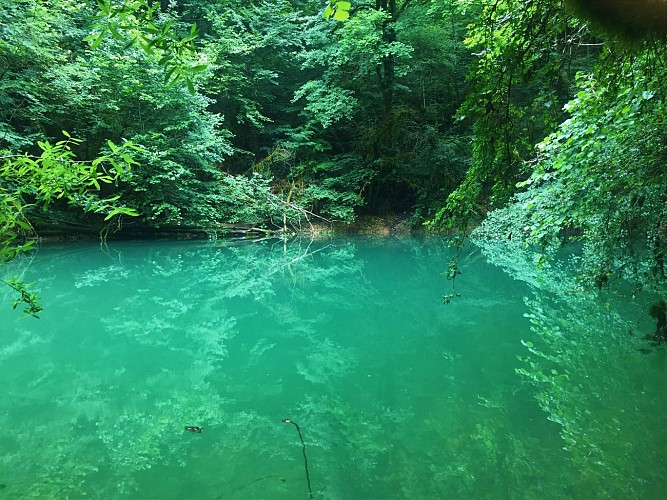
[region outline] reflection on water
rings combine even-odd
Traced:
[[[0,395],[1,497],[38,498],[282,499],[309,498],[301,442],[286,417],[298,423],[303,433],[314,496],[329,499],[453,498],[658,498],[666,486],[667,434],[664,427],[666,366],[663,349],[642,355],[639,331],[652,329],[651,318],[642,313],[650,297],[594,296],[575,290],[559,266],[528,279],[515,250],[467,246],[457,287],[462,296],[445,306],[440,298],[448,289],[443,274],[451,254],[444,241],[436,239],[236,242],[117,242],[104,251],[93,244],[47,245],[33,258],[4,267],[3,276],[19,274],[27,281],[38,279],[45,309],[39,321],[12,313],[8,296],[1,297],[0,376],[4,390]],[[202,433],[186,432],[185,426],[203,426]]]

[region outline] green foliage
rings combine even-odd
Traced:
[[[324,18],[328,20],[328,19],[332,18],[337,21],[346,21],[350,16],[349,11],[351,7],[351,3],[346,1],[342,1],[330,0],[328,5],[323,14]]]
[[[492,232],[536,244],[545,250],[556,248],[563,242],[576,239],[584,242],[584,258],[580,278],[590,285],[602,286],[613,274],[628,277],[642,283],[659,282],[664,279],[664,228],[667,180],[663,167],[667,142],[662,125],[666,117],[664,81],[667,76],[658,61],[664,54],[647,49],[644,53],[615,57],[614,71],[609,73],[604,65],[595,73],[578,77],[581,89],[566,107],[571,116],[556,131],[539,143],[531,177],[518,185],[526,189],[508,208],[492,214],[486,229],[494,228]]]
[[[308,207],[325,210],[328,217],[350,219],[353,205],[369,211],[409,211],[417,204],[415,220],[434,211],[434,198],[443,197],[457,184],[467,160],[455,158],[458,153],[468,154],[450,120],[464,90],[459,83],[466,66],[460,62],[465,50],[456,42],[465,23],[447,2],[426,7],[408,2],[381,2],[373,8],[353,8],[340,1],[336,12],[355,12],[345,23],[326,23],[319,2],[217,0],[206,4],[187,1],[174,5],[143,0],[77,3],[61,0],[51,9],[36,1],[24,0],[3,11],[1,56],[9,64],[0,81],[0,143],[21,152],[37,141],[51,141],[65,128],[84,141],[79,157],[89,161],[100,155],[109,139],[117,143],[126,138],[145,148],[131,178],[105,190],[138,208],[148,223],[213,223],[228,219],[221,179],[225,173],[244,177],[276,148],[286,148],[295,156],[289,167],[271,173],[273,195],[290,192],[283,186],[298,180],[314,183],[303,200]],[[339,155],[355,155],[359,163],[345,162],[346,172],[336,168],[335,179],[326,187],[321,174],[309,177],[289,170],[299,165],[338,164]],[[370,183],[355,181],[357,168]],[[175,83],[177,79],[189,87],[189,95]]]
[[[49,72],[67,62],[69,55],[82,43],[74,39],[84,36],[83,31],[78,30],[75,24],[85,10],[85,5],[66,1],[54,1],[52,10],[42,2],[31,0],[21,0],[16,2],[4,2],[0,11],[0,93],[0,147],[21,151],[33,146],[37,140],[44,140],[43,127],[48,120],[51,109],[46,98],[46,88],[51,76]],[[63,128],[72,129],[60,123],[53,132],[58,135]],[[76,89],[61,89],[75,91],[67,97],[77,99]]]
[[[165,70],[164,82],[172,85],[184,81],[190,93],[195,95],[194,79],[197,74],[207,69],[207,63],[197,52],[194,43],[199,34],[196,24],[192,24],[184,37],[178,33],[179,25],[169,12],[160,13],[161,2],[149,0],[135,0],[119,2],[112,0],[97,0],[99,10],[92,27],[94,31],[83,40],[90,42],[91,49],[97,49],[108,35],[124,43],[126,48],[138,46],[149,56],[155,59]]]
[[[21,243],[33,231],[25,211],[34,205],[44,209],[58,200],[64,200],[86,212],[103,214],[105,222],[119,215],[137,215],[136,210],[117,204],[118,196],[102,198],[97,195],[102,186],[116,183],[127,176],[136,162],[131,155],[142,150],[128,140],[120,146],[108,141],[109,153],[98,157],[90,162],[78,161],[71,147],[82,142],[63,131],[66,138],[53,144],[39,141],[38,146],[42,153],[38,156],[27,154],[17,155],[7,151],[0,151],[0,192],[3,196],[0,236],[0,255],[4,261],[10,260],[18,253],[30,248],[30,243]]]
[[[220,219],[217,213],[218,198],[223,180],[223,174],[218,166],[232,151],[225,130],[220,130],[220,118],[205,111],[207,100],[199,96],[190,96],[182,92],[172,92],[159,86],[152,86],[138,95],[130,94],[119,104],[129,110],[134,103],[156,109],[160,112],[155,114],[149,112],[141,126],[142,131],[135,125],[136,134],[132,136],[133,140],[143,145],[145,151],[136,158],[140,163],[122,189],[122,196],[141,211],[146,220],[156,224],[191,224],[208,225]]]
[[[303,108],[302,114],[312,123],[316,123],[325,129],[337,122],[341,120],[349,120],[353,118],[357,100],[351,90],[348,90],[328,84],[322,80],[311,80],[301,86],[295,93],[293,103],[304,97],[307,103]]]
[[[229,222],[248,223],[261,225],[269,223],[274,227],[281,227],[281,219],[285,209],[280,199],[273,194],[269,178],[259,174],[255,174],[249,177],[225,175],[221,187],[219,217]]]
[[[83,207],[86,211],[105,212],[108,218],[113,217],[109,202],[117,199],[99,200],[94,193],[100,190],[102,185],[114,183],[126,176],[136,161],[129,155],[134,151],[142,151],[131,142],[127,141],[119,146],[108,140],[109,154],[95,159],[90,163],[76,160],[75,154],[72,149],[72,145],[79,145],[82,141],[72,137],[67,132],[62,131],[66,138],[53,144],[46,142],[38,141],[38,146],[41,151],[39,156],[27,154],[19,155],[6,154],[0,157],[3,161],[0,167],[0,179],[3,191],[8,192],[24,201],[28,197],[32,197],[40,204],[45,207],[55,200],[64,198]],[[126,209],[128,215],[132,210]]]
[[[329,33],[330,27],[318,17],[313,20],[306,35],[307,49],[302,55],[304,68],[321,70],[321,79],[309,79],[295,94],[295,100],[305,96],[309,101],[305,111],[309,112],[307,125],[313,122],[326,128],[342,119],[347,125],[360,111],[358,94],[367,98],[367,92],[373,92],[376,100],[380,95],[378,85],[378,71],[386,56],[396,56],[408,59],[412,49],[399,42],[388,43],[383,37],[383,27],[389,20],[388,14],[378,10],[365,10],[356,15],[333,33]],[[324,118],[318,118],[323,112]]]
[[[333,158],[329,161],[315,161],[298,164],[290,173],[290,187],[293,191],[291,196],[300,206],[307,207],[310,211],[318,213],[337,221],[352,222],[355,217],[355,209],[364,203],[362,195],[363,189],[373,180],[374,172],[370,169],[360,166],[360,159],[352,155],[342,155]]]
[[[157,223],[209,223],[216,218],[215,198],[222,180],[219,164],[232,152],[228,132],[221,127],[221,117],[207,111],[210,101],[200,95],[191,95],[179,86],[165,85],[160,62],[138,45],[126,45],[122,39],[104,37],[94,51],[87,51],[83,45],[56,64],[32,68],[38,61],[24,60],[25,68],[17,69],[12,91],[20,95],[23,80],[31,75],[27,67],[39,74],[39,91],[26,100],[23,110],[15,110],[7,116],[6,128],[21,136],[35,135],[41,140],[56,133],[55,126],[66,127],[85,140],[80,149],[82,158],[92,160],[101,155],[114,157],[107,141],[120,142],[124,137],[143,147],[135,156],[140,163],[122,182],[107,183],[103,188],[110,197],[122,196],[121,202],[136,207],[145,219]],[[61,21],[85,26],[91,21],[82,10],[81,16],[68,19],[64,16],[45,19],[51,28]],[[132,23],[149,22],[113,14],[113,22],[126,22],[128,31]],[[28,16],[29,12],[17,11],[16,15]],[[30,114],[30,120],[16,119]],[[58,171],[47,170],[57,177]]]
[[[500,238],[537,245],[539,254],[534,263],[542,267],[563,242],[577,240],[584,243],[579,278],[589,286],[605,287],[614,275],[633,279],[638,285],[664,283],[664,253],[665,181],[662,166],[665,155],[664,119],[665,47],[656,39],[624,48],[607,41],[599,59],[592,67],[590,57],[598,54],[602,45],[587,35],[587,26],[570,14],[561,3],[544,0],[537,2],[499,2],[482,7],[480,21],[470,25],[466,44],[478,51],[479,58],[471,75],[475,85],[458,114],[462,121],[473,120],[473,162],[460,186],[448,197],[445,207],[434,217],[433,226],[462,228],[473,218],[481,219],[489,207],[494,208],[477,231],[477,238]],[[570,91],[574,98],[562,107],[569,119],[560,115],[561,104]],[[570,77],[575,69],[581,70],[576,78]],[[465,8],[477,9],[472,1]],[[571,45],[577,40],[582,43],[576,48]],[[511,197],[517,188],[523,191]]]
[[[298,56],[302,46],[304,20],[301,13],[289,1],[255,2],[235,1],[217,1],[206,6],[194,5],[190,8],[192,16],[207,19],[208,25],[202,35],[204,49],[209,56],[211,75],[202,91],[212,100],[208,110],[224,116],[225,126],[233,135],[231,142],[235,149],[234,155],[226,162],[226,170],[233,173],[247,172],[250,166],[275,148],[277,141],[284,140],[286,134],[291,134],[295,124],[300,123],[299,114],[300,108],[292,104],[294,90],[304,82],[304,76],[300,70]]]
[[[0,57],[7,67],[0,80],[0,142],[14,151],[24,151],[38,141],[52,141],[64,127],[85,141],[79,156],[89,162],[103,152],[109,139],[118,144],[125,137],[146,149],[132,177],[116,186],[106,185],[105,192],[139,208],[147,222],[159,224],[214,224],[234,217],[227,208],[226,174],[233,174],[253,192],[249,173],[280,147],[290,151],[291,162],[267,173],[272,196],[287,196],[328,217],[349,219],[355,211],[412,213],[414,222],[437,214],[433,226],[465,225],[471,216],[479,217],[489,205],[499,206],[528,173],[534,146],[562,120],[561,105],[569,99],[575,70],[587,69],[599,52],[584,25],[554,0],[494,3],[381,1],[369,6],[332,1],[323,7],[318,2],[218,0],[204,4],[200,2],[103,1],[81,4],[60,0],[50,9],[36,0],[20,0],[0,12]],[[323,20],[322,9],[328,18],[350,17],[342,24]],[[189,92],[173,83],[183,81]],[[339,159],[355,157],[357,163]],[[333,178],[324,182],[329,169]]]
[[[562,2],[547,0],[514,2],[505,0],[482,5],[471,1],[461,2],[460,7],[478,18],[469,25],[465,45],[474,51],[477,58],[469,76],[474,86],[468,94],[458,114],[460,120],[472,123],[474,160],[460,189],[454,193],[444,212],[439,215],[438,223],[451,216],[453,223],[468,216],[469,205],[481,197],[485,204],[503,204],[514,191],[515,184],[524,174],[524,162],[532,157],[533,147],[558,121],[562,104],[567,100],[573,68],[588,64],[588,56],[596,53],[583,48],[589,44],[586,28],[564,9]],[[461,206],[456,199],[473,198]]]
[[[131,167],[137,163],[130,155],[141,150],[128,140],[120,146],[108,141],[109,153],[98,157],[90,162],[78,161],[72,149],[72,145],[78,145],[82,142],[63,130],[66,139],[53,143],[39,141],[38,146],[42,153],[38,156],[27,154],[19,155],[0,150],[0,251],[0,262],[7,262],[34,248],[34,231],[28,216],[31,209],[35,207],[45,210],[52,204],[62,200],[84,211],[104,215],[104,221],[111,221],[124,215],[131,216],[137,215],[136,211],[119,203],[118,196],[104,197],[97,196],[102,186],[118,182],[129,174]],[[37,302],[37,294],[16,278],[4,282],[21,296],[14,303],[14,309],[21,303],[25,304],[24,312],[35,317],[43,309]]]
[[[303,146],[324,150],[353,152],[364,166],[375,173],[364,193],[366,212],[412,212],[415,220],[431,215],[441,202],[459,182],[466,168],[470,154],[464,129],[456,127],[452,117],[462,97],[464,88],[460,83],[465,74],[465,49],[456,41],[467,21],[447,3],[433,4],[428,10],[409,2],[379,2],[372,8],[358,8],[345,24],[328,25],[314,19],[306,33],[307,50],[302,55],[306,69],[322,71],[319,79],[310,78],[294,96],[308,98],[304,111],[307,121],[299,132]]]
[[[24,304],[24,309],[23,310],[24,314],[29,315],[35,318],[39,317],[38,315],[43,309],[38,300],[38,292],[32,291],[29,288],[33,283],[27,284],[22,282],[17,277],[13,277],[8,280],[0,280],[3,283],[19,294],[19,297],[14,300],[13,309],[16,309],[19,305]]]

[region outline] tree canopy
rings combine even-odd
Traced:
[[[585,248],[581,279],[597,286],[620,274],[656,284],[664,280],[665,114],[665,41],[662,24],[644,20],[651,4],[659,20],[665,2],[642,2],[636,12],[620,24],[621,2],[563,2],[552,0],[379,0],[368,2],[272,0],[268,1],[72,1],[2,0],[0,12],[0,240],[5,260],[30,247],[34,229],[47,225],[99,227],[124,215],[124,224],[197,226],[215,229],[224,223],[247,223],[270,229],[297,227],[307,217],[350,223],[360,214],[402,214],[417,225],[429,220],[432,228],[462,228],[490,214],[480,230],[487,236],[518,238],[547,251],[564,241],[581,240]],[[614,9],[610,19],[600,14],[604,5]]]

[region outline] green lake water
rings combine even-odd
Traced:
[[[36,280],[44,310],[37,320],[11,310],[12,296],[4,286],[0,294],[0,498],[205,499],[308,499],[309,493],[302,445],[294,420],[303,434],[312,496],[325,499],[428,499],[663,498],[667,491],[667,362],[664,348],[649,348],[641,337],[656,327],[645,311],[654,297],[627,288],[593,294],[578,290],[563,261],[537,273],[520,249],[469,244],[463,249],[455,291],[461,295],[445,306],[440,298],[451,289],[443,274],[454,252],[439,238],[264,241],[251,243],[223,241],[44,244],[36,254],[4,266],[2,276]],[[202,433],[186,432],[187,425],[203,427]]]

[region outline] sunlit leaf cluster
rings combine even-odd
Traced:
[[[180,36],[177,19],[171,17],[169,11],[163,13],[161,2],[149,0],[135,0],[119,2],[114,0],[96,0],[99,10],[92,27],[94,31],[83,40],[90,42],[91,49],[99,48],[106,36],[110,35],[115,39],[124,43],[126,49],[136,45],[165,69],[164,82],[173,85],[183,80],[191,94],[195,94],[194,79],[196,74],[206,70],[207,66],[206,62],[197,51],[194,43],[200,34],[194,22],[185,36]]]

